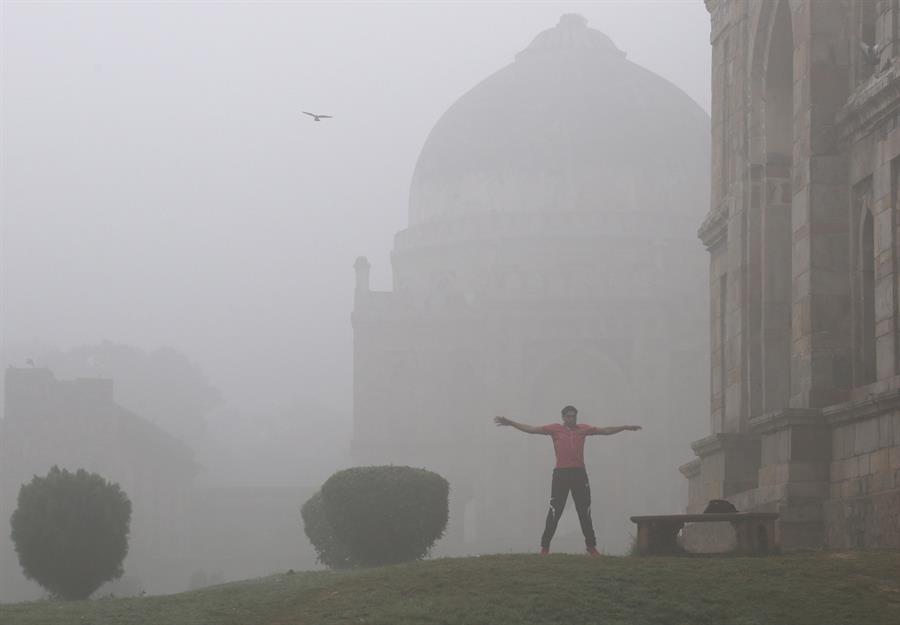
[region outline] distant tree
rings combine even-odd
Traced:
[[[102,476],[80,469],[74,473],[54,466],[45,477],[34,476],[31,482],[21,486],[18,496],[18,505],[11,518],[11,537],[25,576],[35,581],[55,596],[68,600],[85,599],[104,583],[121,577],[123,573],[122,563],[128,551],[128,538],[131,514],[131,502],[118,485],[107,481]]]
[[[436,540],[443,536],[448,519],[449,484],[443,477],[431,471],[402,466],[371,466],[353,468],[337,472],[324,483],[320,492],[307,502],[304,517],[307,532],[323,563],[336,567],[330,560],[338,553],[343,559],[338,564],[374,566],[416,560],[426,557]],[[324,544],[326,557],[322,557],[320,549]],[[315,520],[316,524],[310,528],[309,519]],[[312,537],[319,536],[318,545]]]
[[[104,341],[97,344],[81,346],[65,352],[52,351],[36,357],[40,365],[50,368],[59,378],[94,377],[106,377],[114,380],[116,401],[124,407],[151,421],[190,445],[196,444],[205,434],[207,415],[221,401],[220,393],[208,380],[202,370],[186,356],[177,350],[165,347],[147,352],[133,346]]]

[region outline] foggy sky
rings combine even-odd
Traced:
[[[263,3],[0,3],[0,298],[0,345],[35,339],[61,349],[107,339],[148,349],[169,345],[192,357],[228,401],[250,417],[300,392],[350,418],[352,328],[353,258],[366,254],[372,263],[372,288],[390,290],[390,254],[394,234],[406,226],[409,183],[418,154],[436,120],[462,94],[505,64],[564,13],[578,12],[639,64],[677,84],[709,112],[709,17],[701,0],[663,2],[374,4]],[[317,123],[299,113],[303,110],[332,114],[336,118]]]

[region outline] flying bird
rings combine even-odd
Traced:
[[[314,118],[314,121],[318,122],[319,121],[324,118],[332,118],[332,116],[331,115],[319,114],[312,113],[305,111],[303,111],[303,113],[310,116]]]
[[[869,65],[876,66],[879,64],[881,52],[884,46],[882,45],[870,45],[862,41],[858,41],[864,61]]]

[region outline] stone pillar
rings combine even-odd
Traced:
[[[758,438],[747,434],[721,433],[709,436],[692,444],[692,448],[700,460],[700,478],[698,496],[695,501],[703,505],[711,499],[727,499],[731,496],[756,487],[760,453]]]
[[[747,418],[762,414],[764,402],[763,383],[763,324],[762,287],[763,258],[762,219],[763,201],[765,186],[764,166],[758,164],[748,165],[749,175],[749,188],[746,196],[748,203],[744,213],[745,217],[746,256],[745,261],[745,295],[743,299],[743,306],[745,318],[745,333]]]
[[[748,367],[755,362],[759,371],[760,348],[759,280],[762,249],[749,250],[760,238],[759,177],[752,179],[747,152],[747,48],[745,20],[749,19],[750,3],[726,3],[710,0],[706,3],[712,19],[711,29],[713,75],[712,132],[712,173],[713,185],[710,212],[697,233],[710,252],[711,435],[692,444],[697,460],[682,466],[682,472],[689,480],[689,512],[702,511],[710,499],[727,498],[753,488],[756,483],[759,458],[759,439],[746,433],[749,407],[754,384],[759,385],[759,375],[753,378]],[[750,208],[755,192],[756,208]]]
[[[688,481],[688,502],[686,512],[695,512],[699,509],[701,512],[706,503],[703,499],[705,493],[703,492],[701,470],[701,460],[698,458],[680,466],[679,470]]]
[[[728,427],[726,419],[726,392],[728,384],[727,357],[727,292],[728,286],[725,226],[726,214],[717,212],[710,215],[715,219],[707,219],[704,225],[711,231],[709,237],[704,239],[710,251],[710,372],[710,432],[715,433],[723,432]],[[703,227],[700,232],[705,232]]]
[[[786,409],[757,417],[750,422],[761,438],[761,465],[759,469],[757,499],[759,508],[779,513],[777,531],[779,544],[786,549],[821,547],[823,540],[823,517],[822,502],[829,496],[829,471],[831,451],[831,433],[818,410]]]
[[[818,408],[842,399],[836,382],[846,367],[849,351],[848,315],[850,300],[847,242],[849,235],[848,213],[848,160],[838,146],[835,118],[848,96],[850,43],[841,27],[844,18],[840,3],[801,2],[794,14],[795,58],[795,92],[800,98],[795,104],[794,130],[793,267],[793,335],[791,377],[791,408]]]
[[[900,131],[894,129],[879,147],[880,161],[875,164],[873,175],[872,209],[874,232],[874,268],[875,380],[886,380],[897,374],[897,338],[896,317],[898,310],[897,301],[895,235],[895,209],[892,196],[897,189],[897,178],[894,165],[900,145]]]
[[[762,214],[762,308],[761,325],[762,347],[761,351],[763,378],[763,412],[776,410],[788,406],[791,378],[790,364],[791,354],[791,211],[792,205],[791,164],[790,158],[780,154],[770,154],[766,162],[764,190],[765,202]]]

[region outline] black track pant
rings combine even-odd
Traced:
[[[558,468],[553,470],[550,505],[543,534],[541,540],[541,548],[548,548],[557,528],[558,523],[566,504],[569,492],[571,492],[587,547],[596,547],[596,539],[592,523],[590,507],[591,503],[590,488],[585,468]]]

